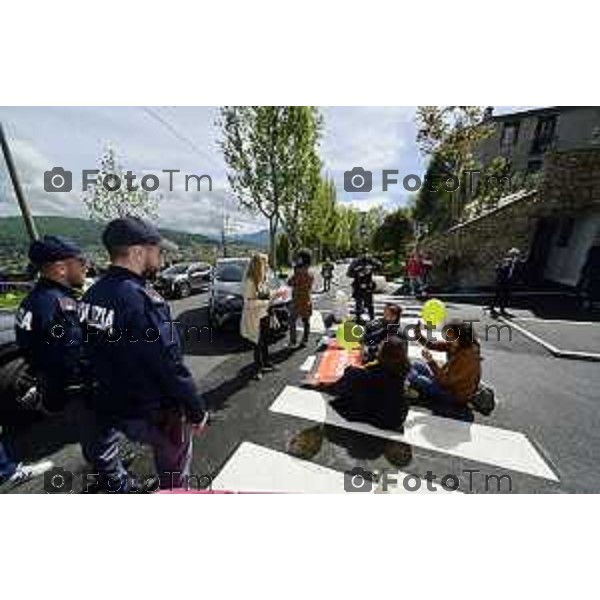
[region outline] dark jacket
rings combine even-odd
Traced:
[[[41,278],[30,293],[22,302],[16,314],[15,323],[16,340],[28,364],[32,374],[40,384],[49,406],[60,408],[56,405],[65,401],[65,390],[82,382],[84,375],[82,356],[82,334],[79,315],[79,304],[74,290],[57,282]]]
[[[390,335],[398,336],[405,339],[400,322],[389,322],[381,318],[368,322],[365,327],[364,335],[362,340],[363,356],[365,362],[370,362],[374,360],[376,356],[379,344],[386,339]]]
[[[161,408],[176,407],[183,409],[193,421],[198,421],[205,408],[202,397],[197,393],[193,377],[183,362],[181,341],[167,303],[143,278],[123,268],[111,267],[105,275],[86,292],[82,301],[82,315],[85,327],[85,347],[98,387],[95,403],[96,410],[109,416],[130,417],[144,417]]]
[[[404,397],[404,383],[407,372],[393,373],[387,370],[381,364],[373,363],[364,367],[350,366],[346,368],[342,377],[334,384],[326,389],[338,397],[331,402],[332,407],[350,421],[362,421],[383,429],[398,429],[404,424],[408,410],[408,404]]]
[[[373,274],[382,268],[381,264],[378,260],[371,258],[361,257],[352,261],[347,270],[347,277],[352,278],[352,289],[354,297],[371,295],[374,291],[376,287],[373,278]]]

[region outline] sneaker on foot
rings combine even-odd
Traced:
[[[6,484],[10,487],[16,487],[32,479],[43,475],[54,467],[54,462],[47,460],[27,465],[22,463],[18,464],[14,473],[6,480]]]

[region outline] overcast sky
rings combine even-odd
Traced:
[[[168,192],[168,174],[161,174],[160,226],[217,236],[222,225],[224,209],[229,213],[238,233],[245,233],[265,228],[264,222],[259,218],[240,210],[228,190],[224,165],[218,145],[217,109],[212,107],[164,107],[147,109],[140,107],[0,107],[0,117],[11,147],[25,193],[35,215],[87,216],[81,198],[81,179],[76,172],[97,167],[99,158],[107,147],[113,147],[121,166],[139,177],[167,169],[180,169],[181,176],[174,175],[175,191]],[[339,199],[365,209],[378,205],[388,208],[405,204],[409,195],[399,183],[384,194],[381,190],[381,169],[398,169],[401,177],[410,173],[422,175],[427,161],[420,155],[415,142],[415,107],[323,107],[324,127],[320,150],[324,171],[335,179]],[[357,166],[373,171],[373,191],[368,194],[345,193],[343,172]],[[43,187],[43,173],[57,165],[73,172],[73,191],[69,193],[46,193]],[[0,156],[0,216],[18,214],[15,198],[7,178],[5,166]],[[206,188],[199,192],[183,190],[185,174],[210,175],[213,182],[212,193]],[[522,107],[496,108],[497,114]]]

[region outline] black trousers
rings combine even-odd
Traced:
[[[362,294],[355,296],[355,304],[356,318],[357,322],[361,320],[361,316],[365,308],[368,312],[371,322],[375,318],[375,314],[373,302],[373,294]]]
[[[495,296],[491,306],[492,310],[497,306],[501,312],[505,312],[506,307],[509,306],[511,298],[512,286],[509,284],[502,283],[504,284],[497,284],[496,289]]]
[[[266,316],[259,320],[259,335],[258,342],[254,347],[254,362],[257,369],[260,369],[267,365],[269,361],[268,352],[268,346],[270,322],[269,316]]]
[[[301,319],[303,326],[303,336],[302,341],[305,345],[308,341],[310,332],[310,317],[300,317],[293,312],[293,309],[290,315],[290,321],[289,325],[290,329],[290,341],[292,345],[295,345],[297,338],[296,324],[298,319]]]
[[[331,278],[329,277],[324,277],[323,280],[324,290],[325,292],[330,291],[331,287]]]

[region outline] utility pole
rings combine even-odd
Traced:
[[[226,239],[228,227],[229,220],[230,216],[224,214],[223,219],[222,232],[221,238],[223,258],[227,258],[227,252]]]
[[[39,236],[32,216],[28,205],[21,188],[16,169],[1,123],[0,124],[0,144],[15,193],[27,231],[31,241],[37,240]]]

